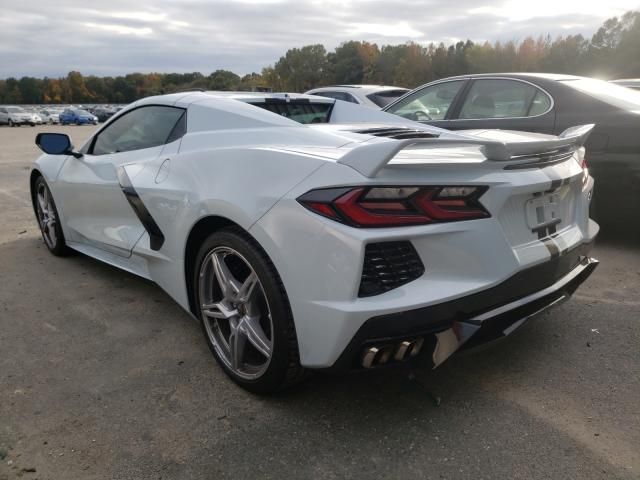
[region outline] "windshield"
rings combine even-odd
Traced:
[[[7,107],[7,112],[14,113],[26,113],[23,108],[17,107]]]
[[[328,123],[333,104],[329,103],[312,103],[307,100],[303,102],[298,102],[292,100],[288,102],[283,101],[279,102],[256,103],[252,105],[265,109],[277,114],[285,117],[302,124],[321,123]]]
[[[378,106],[382,108],[391,103],[402,96],[410,90],[404,89],[395,89],[393,90],[385,90],[377,92],[367,95],[368,100],[369,99]]]
[[[636,110],[640,109],[640,92],[604,81],[600,80],[583,78],[575,80],[563,80],[566,84],[592,97],[622,109],[629,110]]]

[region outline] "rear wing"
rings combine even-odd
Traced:
[[[583,145],[595,125],[591,124],[568,128],[557,137],[550,139],[513,142],[502,142],[495,140],[468,137],[434,138],[418,138],[398,140],[385,140],[366,143],[356,147],[339,159],[337,162],[351,167],[366,177],[373,177],[393,159],[400,151],[412,146],[418,147],[422,149],[435,149],[461,147],[479,147],[480,151],[488,161],[518,163],[530,162],[534,158],[562,153],[567,154],[572,154]]]

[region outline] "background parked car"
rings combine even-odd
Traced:
[[[99,122],[105,122],[115,114],[117,112],[113,109],[101,107],[100,107],[93,109],[92,113],[97,117]]]
[[[4,106],[0,108],[0,124],[7,124],[11,126],[29,125],[34,126],[39,123],[42,123],[42,119],[37,114],[29,112],[22,108],[17,106]]]
[[[98,118],[94,115],[84,110],[73,108],[68,108],[63,111],[59,116],[60,122],[63,125],[74,124],[78,125],[85,124],[92,124],[96,125],[98,122]]]
[[[609,229],[629,229],[630,223],[635,228],[634,235],[640,237],[640,226],[636,226],[640,205],[640,92],[605,81],[575,76],[548,74],[480,74],[447,78],[421,86],[383,109],[413,120],[452,130],[471,129],[503,129],[558,134],[573,125],[593,123],[597,125],[586,143],[588,164],[597,184],[593,209],[595,217]]]
[[[52,109],[43,109],[39,111],[39,114],[42,119],[43,123],[52,124],[59,124],[59,117],[60,111]]]
[[[610,82],[618,85],[636,90],[640,90],[640,79],[620,79],[616,80],[613,80]]]
[[[313,89],[305,93],[308,94],[332,98],[362,105],[377,109],[382,108],[407,93],[408,89],[400,87],[376,85],[338,85]]]

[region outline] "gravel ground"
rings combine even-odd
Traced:
[[[30,162],[36,157],[35,132],[46,130],[67,131],[79,145],[95,127],[0,128],[0,356],[0,479],[173,479],[276,478],[615,479],[640,478],[640,247],[603,238],[593,253],[603,263],[570,301],[535,320],[508,339],[487,348],[455,357],[436,371],[417,371],[420,382],[410,381],[402,371],[392,370],[343,376],[315,375],[298,389],[273,397],[256,397],[234,386],[215,365],[197,325],[155,285],[80,255],[65,259],[52,257],[43,245],[31,209],[27,188]]]

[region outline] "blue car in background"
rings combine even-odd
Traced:
[[[87,124],[91,124],[98,125],[98,118],[92,114],[85,110],[78,109],[72,108],[68,108],[63,111],[59,116],[59,120],[62,125],[74,124],[78,125]]]

